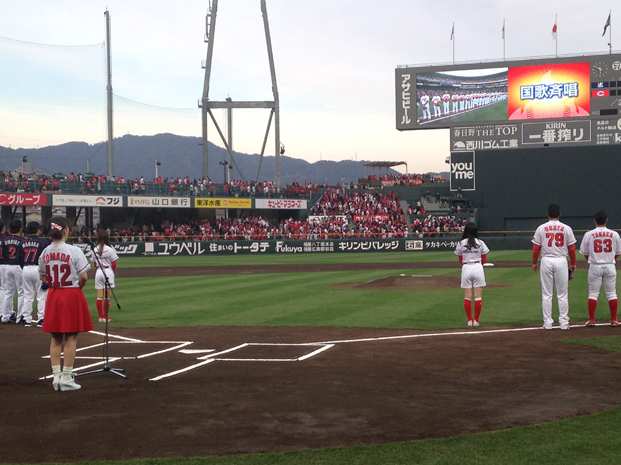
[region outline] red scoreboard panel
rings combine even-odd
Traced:
[[[450,128],[452,150],[482,150],[554,145],[600,145],[621,144],[621,56],[611,54],[456,65],[418,66],[399,66],[395,72],[396,96],[396,129],[403,130]]]

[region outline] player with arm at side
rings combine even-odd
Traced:
[[[611,326],[618,327],[617,319],[618,301],[616,290],[617,273],[615,264],[616,260],[621,253],[621,239],[618,233],[607,228],[608,217],[604,211],[600,210],[594,214],[594,222],[597,227],[584,235],[579,252],[585,256],[589,264],[588,279],[589,292],[588,297],[588,306],[589,318],[586,324],[587,328],[595,326],[595,316],[600,289],[603,283],[609,305]]]
[[[478,238],[478,231],[475,223],[468,223],[465,227],[461,240],[456,247],[455,254],[458,255],[461,266],[462,264],[461,281],[461,288],[464,289],[464,306],[468,321],[468,326],[480,326],[479,319],[482,308],[482,287],[486,286],[483,264],[485,264],[489,250],[486,244]],[[473,318],[472,311],[472,297],[473,293],[475,301],[475,313]]]
[[[27,318],[23,314],[23,298],[22,275],[23,257],[21,253],[22,231],[22,224],[21,220],[16,219],[10,222],[9,229],[11,234],[4,237],[2,247],[2,254],[4,261],[4,278],[3,289],[5,298],[2,306],[3,320],[14,312],[14,294],[18,294],[17,307],[16,324],[28,324]]]
[[[535,273],[540,273],[540,277],[542,292],[542,309],[544,325],[544,329],[552,329],[554,321],[552,315],[552,299],[555,286],[556,288],[559,311],[559,322],[562,330],[569,330],[569,317],[568,284],[569,276],[566,256],[570,256],[570,271],[576,271],[576,254],[575,245],[576,241],[572,228],[559,221],[560,215],[560,207],[556,204],[549,204],[547,213],[549,221],[539,226],[536,231],[533,238],[532,267]],[[538,258],[541,253],[541,264],[538,263]]]
[[[38,266],[40,257],[45,248],[51,244],[47,239],[39,237],[40,231],[40,223],[33,221],[28,223],[26,230],[28,237],[24,239],[21,245],[23,258],[22,284],[24,296],[23,313],[26,319],[26,325],[30,327],[32,320],[33,304],[36,297],[37,302],[37,321],[36,326],[40,327],[44,324],[45,305],[48,287],[40,280]]]
[[[95,277],[95,287],[97,294],[97,308],[99,316],[99,322],[112,322],[108,314],[110,306],[110,290],[105,288],[105,277],[107,275],[110,288],[115,289],[115,274],[118,256],[115,250],[111,245],[108,231],[104,230],[99,230],[97,236],[97,246],[92,252],[98,256],[104,270],[97,268],[97,261],[93,256],[91,260],[97,269]]]
[[[93,327],[88,306],[82,290],[87,280],[87,272],[90,266],[84,254],[79,248],[65,243],[69,233],[68,223],[65,218],[56,216],[48,220],[47,227],[52,243],[43,252],[39,261],[39,278],[50,286],[46,303],[46,314],[42,331],[51,333],[50,356],[53,378],[53,386],[56,391],[70,391],[82,388],[74,381],[73,366],[75,360],[78,332],[92,331]],[[61,373],[61,353],[64,354],[64,366]]]

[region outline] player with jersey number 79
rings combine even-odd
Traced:
[[[542,306],[544,329],[552,329],[554,321],[552,315],[552,299],[555,286],[559,310],[559,321],[561,330],[569,330],[569,314],[568,285],[569,277],[567,261],[568,254],[570,258],[569,270],[572,272],[576,270],[576,254],[575,245],[576,241],[572,228],[559,220],[561,213],[559,205],[550,203],[547,214],[549,221],[539,226],[536,231],[532,240],[533,244],[532,261],[533,272],[540,274],[542,294]],[[541,264],[537,261],[541,254]]]

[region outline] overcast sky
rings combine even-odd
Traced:
[[[612,50],[621,50],[620,8],[613,1],[539,0],[450,0],[266,0],[281,104],[281,137],[287,155],[313,162],[320,160],[387,160],[408,162],[409,172],[442,171],[449,152],[448,130],[398,132],[395,128],[394,69],[401,64],[452,63],[451,27],[455,22],[455,57],[457,62],[503,59],[502,25],[506,22],[506,59],[555,55],[555,44],[551,32],[558,14],[558,55],[608,52],[608,33],[602,38],[605,22],[612,7]],[[26,1],[0,0],[0,146],[41,147],[75,140],[96,143],[106,139],[105,9],[109,10],[112,23],[112,76],[115,116],[114,135],[150,135],[164,132],[199,137],[202,132],[197,100],[202,96],[204,73],[200,62],[206,58],[205,21],[209,0],[30,0]],[[210,100],[272,100],[271,87],[259,0],[219,0],[210,91]],[[234,151],[260,153],[269,110],[234,110]],[[210,141],[222,146],[214,129],[210,127]],[[225,124],[224,111],[215,110],[221,126]],[[272,138],[266,154],[273,154]]]

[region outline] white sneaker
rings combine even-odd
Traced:
[[[55,391],[59,391],[60,389],[60,379],[61,375],[60,374],[58,375],[54,375],[52,384]]]
[[[59,386],[61,391],[68,391],[77,390],[81,388],[81,386],[75,382],[75,375],[73,374],[70,375],[63,373],[60,379]]]

